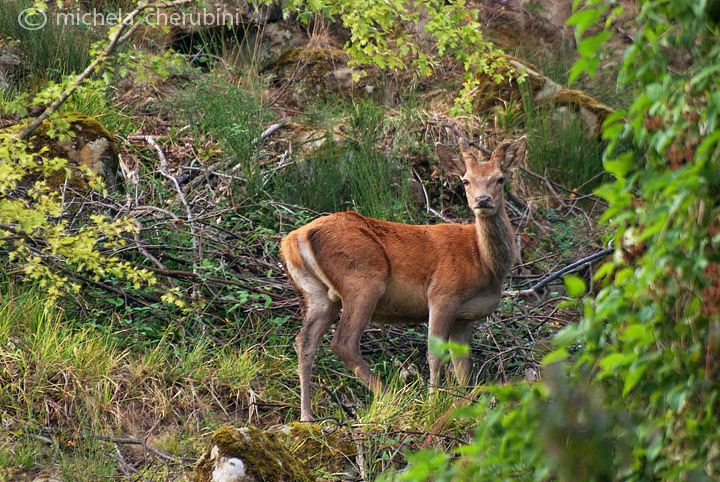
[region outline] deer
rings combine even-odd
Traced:
[[[371,322],[390,324],[428,324],[428,337],[468,345],[471,340],[475,322],[493,313],[501,300],[503,283],[516,259],[514,232],[506,212],[503,186],[507,175],[524,161],[528,143],[524,136],[514,142],[504,141],[493,150],[488,161],[483,160],[465,138],[459,137],[460,156],[450,147],[437,143],[434,149],[446,173],[461,177],[469,207],[475,215],[474,224],[457,224],[411,225],[370,218],[353,211],[340,212],[320,217],[286,235],[281,242],[280,255],[288,276],[303,299],[305,320],[294,342],[298,357],[302,421],[312,421],[311,398],[311,374],[318,344],[340,313],[330,348],[359,380],[375,393],[382,392],[385,386],[360,353],[360,338]],[[451,359],[455,374],[460,385],[467,385],[471,377],[472,359],[468,353]],[[428,350],[429,388],[437,387],[442,361]]]

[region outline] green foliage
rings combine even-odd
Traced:
[[[372,217],[396,221],[406,219],[406,211],[409,204],[409,179],[405,178],[406,167],[394,153],[385,154],[378,150],[377,143],[382,137],[384,125],[384,110],[370,100],[351,105],[348,126],[348,139],[337,143],[329,133],[321,145],[286,167],[274,180],[276,190],[287,200],[319,212],[334,212],[350,208]]]
[[[717,128],[720,117],[720,76],[714,75],[720,64],[720,27],[703,11],[703,4],[690,1],[648,0],[639,2],[638,31],[624,56],[619,81],[634,88],[634,104],[606,120],[603,135],[608,144],[603,163],[615,179],[596,190],[610,205],[604,217],[615,231],[616,255],[595,276],[604,283],[595,300],[584,299],[584,317],[578,325],[569,325],[553,339],[556,350],[546,357],[544,383],[487,388],[493,397],[459,414],[480,420],[474,443],[460,448],[454,461],[436,452],[416,454],[406,472],[387,476],[394,480],[663,480],[716,480],[720,475],[720,368],[717,361],[720,342],[720,134]],[[600,63],[603,43],[609,36],[612,15],[619,12],[612,3],[591,0],[569,20],[577,27],[581,59],[573,69],[572,78],[587,70],[592,75]],[[584,286],[569,280],[569,290],[579,295]],[[598,32],[594,25],[607,17]],[[553,364],[566,359],[566,365]]]
[[[504,80],[503,69],[513,71],[502,56],[493,55],[492,44],[482,37],[483,26],[477,20],[477,10],[468,8],[464,0],[449,2],[434,0],[420,0],[413,2],[405,0],[376,0],[361,2],[349,0],[295,0],[286,3],[286,9],[298,12],[300,20],[308,21],[317,13],[334,21],[339,18],[352,35],[345,47],[353,59],[350,64],[371,64],[383,69],[408,69],[418,77],[431,76],[440,65],[441,58],[449,54],[462,64],[465,71],[465,84],[456,101],[455,109],[458,113],[472,111],[472,90],[479,85],[478,74],[486,74],[499,84]]]
[[[122,279],[137,289],[143,284],[155,282],[154,277],[144,270],[134,268],[129,263],[106,253],[123,247],[126,243],[125,234],[135,233],[138,229],[131,218],[113,219],[100,212],[89,216],[89,222],[82,226],[73,225],[68,217],[69,201],[57,187],[49,184],[48,179],[59,173],[64,177],[72,175],[65,159],[43,155],[47,148],[39,153],[33,152],[27,142],[15,140],[14,135],[19,126],[0,132],[0,249],[6,253],[9,266],[21,270],[28,280],[34,281],[47,290],[48,306],[52,305],[61,294],[77,292],[81,285],[71,281],[70,274],[75,272],[96,281],[109,277]],[[67,121],[56,115],[46,132],[59,139],[70,139]],[[103,189],[88,170],[79,171],[90,179],[89,186],[95,189]]]

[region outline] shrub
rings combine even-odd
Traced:
[[[692,1],[646,0],[639,2],[638,32],[624,56],[619,81],[634,88],[634,102],[627,111],[621,111],[606,120],[603,135],[609,144],[604,156],[604,167],[615,178],[595,191],[610,204],[603,218],[614,227],[617,250],[614,259],[602,267],[597,275],[605,283],[595,299],[584,300],[585,315],[579,325],[569,325],[554,338],[556,349],[544,359],[547,366],[544,383],[487,387],[488,396],[461,414],[480,421],[473,443],[459,448],[457,460],[438,452],[417,454],[405,472],[387,477],[396,480],[632,480],[716,480],[720,475],[720,303],[720,132],[710,127],[720,122],[720,79],[715,73],[720,61],[720,32],[713,8],[701,9]],[[608,15],[611,3],[591,0],[569,20],[576,25],[583,57],[573,69],[573,77],[586,69],[592,74],[601,63],[601,44],[611,36],[607,29],[582,37],[594,24]],[[622,150],[622,142],[630,142],[635,149]],[[683,69],[674,63],[683,58]]]

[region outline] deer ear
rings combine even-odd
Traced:
[[[459,147],[461,155],[466,165],[478,162],[478,156],[468,143],[467,139],[463,137],[459,137],[458,142]]]
[[[465,163],[453,149],[440,143],[435,143],[435,151],[440,161],[440,163],[443,169],[450,174],[454,174],[460,177],[464,176],[466,169]]]
[[[498,146],[493,152],[490,160],[495,163],[503,172],[509,172],[518,167],[524,160],[526,156],[527,146],[527,138],[524,136],[514,142],[505,141]]]

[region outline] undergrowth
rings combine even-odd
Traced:
[[[347,122],[347,132],[340,136],[330,128],[321,139],[322,145],[296,158],[274,177],[274,188],[281,197],[294,204],[302,205],[319,212],[331,212],[353,209],[367,216],[394,221],[405,221],[408,217],[408,208],[412,209],[409,194],[408,166],[394,152],[382,153],[376,145],[382,138],[386,120],[383,108],[372,101],[362,101],[352,104],[346,101],[339,103],[345,109],[331,113],[337,124],[338,118]],[[315,114],[317,123],[324,124],[322,118]]]
[[[523,116],[524,128],[528,138],[529,163],[532,170],[568,188],[587,194],[602,183],[604,170],[602,160],[604,145],[583,123],[577,120],[576,115],[552,105],[534,106],[530,95],[523,95]]]
[[[25,28],[18,20],[22,12],[33,5],[33,0],[11,0],[0,2],[0,46],[4,45],[22,61],[7,80],[15,92],[34,92],[47,81],[59,82],[64,76],[83,71],[91,61],[90,48],[92,42],[97,39],[97,35],[89,25],[58,25],[50,13],[47,14],[47,23],[41,28],[35,29]],[[41,21],[41,16],[37,15],[31,21]]]
[[[79,210],[63,213],[81,228],[86,209],[111,217],[131,212],[139,230],[127,245],[107,253],[154,272],[159,283],[139,289],[109,276],[98,276],[48,310],[40,287],[6,280],[0,286],[0,478],[9,481],[42,470],[66,480],[97,480],[119,475],[156,480],[187,480],[187,470],[202,450],[205,435],[225,424],[266,426],[298,419],[297,359],[293,346],[302,313],[276,255],[282,235],[323,213],[352,209],[373,217],[404,222],[445,220],[441,207],[450,206],[452,196],[439,179],[431,145],[448,134],[439,128],[429,134],[420,103],[399,112],[367,100],[332,99],[309,107],[298,131],[313,133],[309,140],[294,141],[282,132],[277,136],[289,144],[284,154],[269,151],[281,141],[261,138],[264,128],[281,121],[255,71],[226,81],[224,75],[236,75],[235,64],[227,71],[193,75],[192,85],[139,113],[129,113],[113,102],[116,85],[88,81],[62,107],[96,117],[122,138],[135,137],[121,146],[123,159],[136,168],[136,176],[123,190],[78,201]],[[552,304],[564,298],[554,287],[553,299],[539,306],[520,300],[505,300],[496,316],[479,326],[472,344],[479,388],[469,392],[450,381],[433,396],[425,390],[427,342],[426,327],[372,327],[362,340],[362,351],[389,389],[375,398],[330,351],[330,332],[319,347],[313,373],[313,406],[327,426],[350,428],[359,448],[358,466],[367,480],[405,464],[407,452],[428,446],[448,451],[469,440],[474,421],[446,418],[453,406],[477,398],[486,382],[511,382],[537,366],[534,347],[577,316]],[[540,106],[521,113],[518,103],[510,109],[502,127],[512,133],[523,120],[528,131],[533,169],[579,188],[600,169],[585,133],[550,117]],[[79,70],[83,66],[85,37],[78,38],[79,52],[50,52],[50,43],[71,45],[82,31],[50,31],[22,40],[47,58],[30,58],[21,89],[30,90],[34,81]],[[563,257],[556,252],[589,247],[592,242],[575,235],[582,227],[567,222],[539,250],[548,270]],[[0,35],[9,33],[19,1],[0,5]],[[424,213],[411,196],[411,173],[422,162],[428,167],[415,175],[423,190]],[[140,440],[168,453],[167,459],[119,442],[120,435]],[[527,230],[527,217],[514,216],[521,242]],[[524,266],[520,275],[535,280],[534,267]],[[107,0],[99,6],[110,9],[125,2]],[[211,55],[229,55],[225,44]],[[126,460],[139,471],[128,476]],[[162,299],[170,291],[176,304]],[[144,142],[149,130],[155,145]]]

